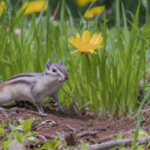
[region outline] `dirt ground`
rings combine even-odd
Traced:
[[[83,142],[93,144],[99,144],[108,141],[110,141],[113,137],[115,140],[119,132],[122,132],[124,138],[128,138],[131,137],[131,134],[134,133],[137,119],[134,115],[129,117],[123,118],[124,117],[118,118],[118,117],[111,119],[113,118],[105,117],[106,118],[96,116],[93,112],[88,111],[88,114],[86,111],[86,115],[80,115],[76,113],[74,109],[70,107],[66,109],[66,114],[62,114],[59,110],[57,106],[50,109],[44,107],[44,110],[47,115],[46,117],[41,117],[37,111],[36,107],[33,105],[29,103],[25,104],[24,104],[17,106],[19,107],[14,106],[4,107],[0,111],[0,125],[3,121],[6,125],[5,129],[5,133],[10,133],[10,129],[9,124],[10,122],[13,126],[16,123],[20,123],[27,119],[32,119],[36,118],[36,119],[32,125],[32,127],[31,131],[36,131],[40,135],[44,136],[47,140],[54,140],[59,134],[61,139],[65,138],[65,139],[67,146],[73,145],[72,146],[76,145],[76,143],[80,143]],[[140,129],[144,129],[147,133],[150,132],[149,121],[150,121],[149,116],[149,106],[143,110],[143,115],[141,124]],[[0,144],[4,141],[8,139],[5,135],[4,137],[0,137]],[[37,143],[36,142],[31,146],[36,147],[38,143],[39,144],[43,144],[44,142],[42,139],[41,141]],[[41,125],[41,123],[46,121],[45,125]],[[47,124],[51,122],[51,125]]]

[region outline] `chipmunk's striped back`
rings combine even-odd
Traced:
[[[12,77],[4,82],[0,82],[0,105],[13,101],[17,101],[28,100],[34,102],[37,107],[38,111],[44,116],[45,115],[42,107],[42,100],[46,97],[52,97],[58,104],[59,107],[62,112],[63,110],[59,102],[58,96],[59,92],[60,89],[63,83],[64,82],[68,79],[68,75],[66,67],[62,64],[61,59],[58,64],[51,64],[50,60],[49,59],[46,65],[45,70],[45,71],[41,73],[39,73],[29,72],[20,74],[13,77]]]

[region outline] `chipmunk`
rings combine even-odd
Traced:
[[[42,105],[42,101],[44,98],[49,97],[53,98],[57,103],[59,107],[61,112],[65,112],[59,102],[58,96],[61,88],[64,82],[68,80],[69,76],[68,75],[67,69],[62,63],[60,59],[58,63],[53,63],[48,59],[47,64],[46,62],[45,70],[41,73],[28,72],[17,75],[5,81],[0,83],[0,105],[13,101],[33,101],[42,117],[48,115],[44,113]]]

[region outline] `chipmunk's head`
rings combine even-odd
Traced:
[[[45,69],[45,73],[48,77],[50,75],[53,79],[54,80],[60,82],[65,82],[69,78],[66,66],[63,65],[60,59],[58,63],[54,63],[52,64],[49,58],[47,63],[46,64]]]

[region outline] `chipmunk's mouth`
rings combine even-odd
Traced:
[[[69,77],[68,76],[64,78],[66,79],[59,79],[60,82],[64,82],[68,80]]]
[[[59,80],[59,82],[63,82],[68,81],[66,79],[63,79]]]
[[[60,82],[65,82],[66,80],[65,79],[61,79],[61,80],[58,81]]]

